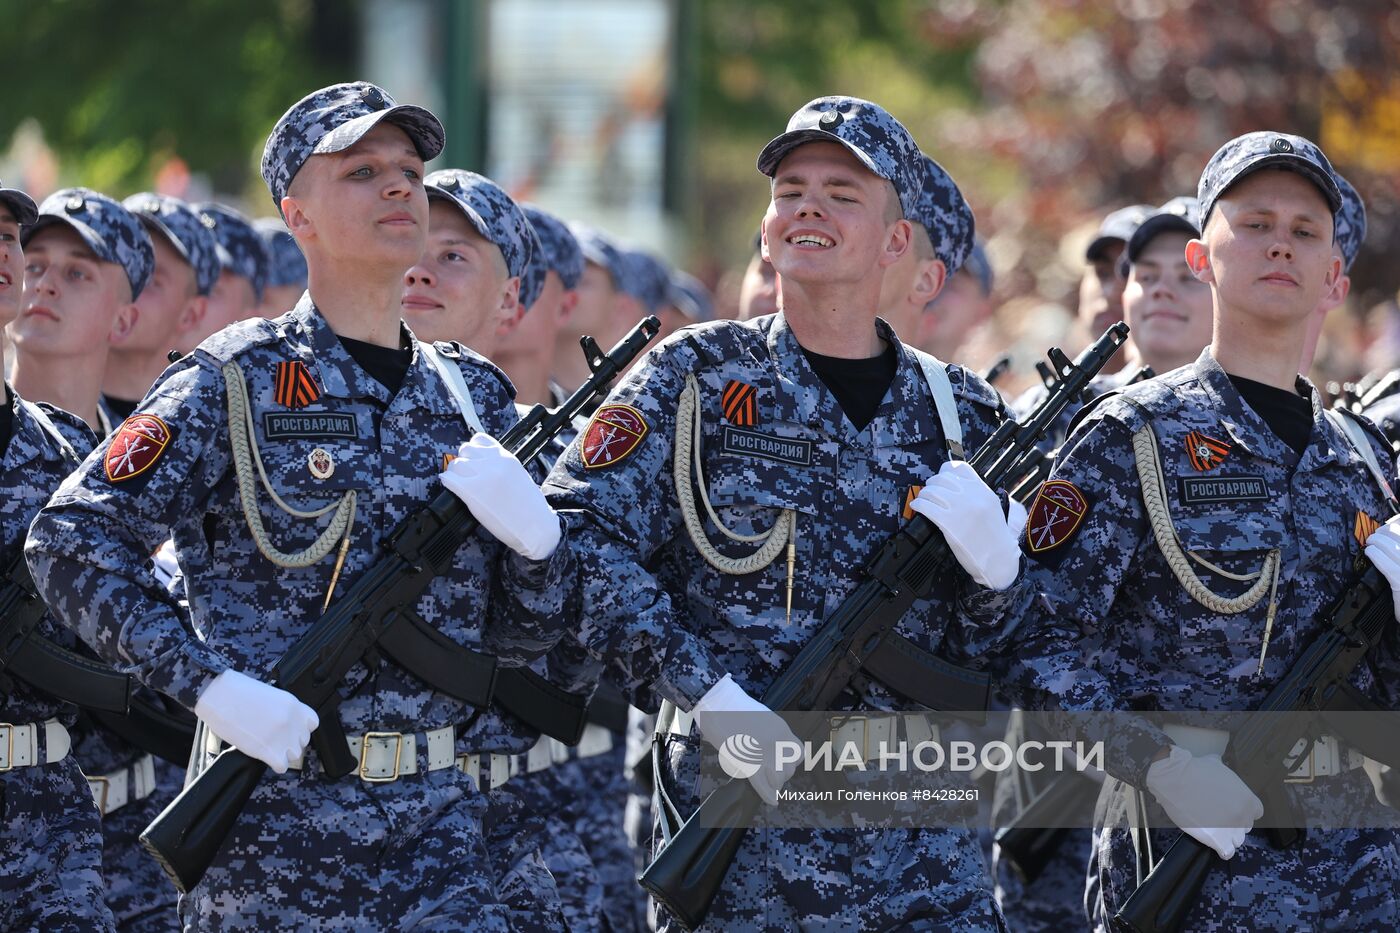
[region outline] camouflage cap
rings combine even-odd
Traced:
[[[130,285],[133,300],[141,294],[154,269],[154,251],[149,235],[136,215],[111,198],[86,188],[67,188],[53,193],[40,205],[34,223],[22,230],[21,240],[26,247],[38,231],[55,224],[68,224],[93,251],[100,261],[114,263],[122,268]]]
[[[405,130],[425,162],[439,155],[445,143],[445,131],[437,117],[425,108],[412,105],[398,105],[386,91],[368,82],[360,81],[333,85],[311,93],[290,107],[276,123],[265,144],[261,164],[261,174],[279,210],[281,202],[297,173],[311,155],[335,153],[350,147],[381,122],[386,120]]]
[[[714,316],[713,300],[708,289],[697,278],[682,270],[674,270],[671,275],[668,301],[690,320],[700,322],[711,320]]]
[[[235,209],[215,202],[203,202],[193,206],[211,226],[217,242],[217,252],[221,269],[243,277],[252,284],[257,300],[261,302],[268,275],[269,259],[262,238],[246,217]]]
[[[1349,273],[1365,239],[1367,224],[1365,205],[1356,189],[1339,173],[1333,173],[1340,197],[1340,205],[1335,214],[1334,235],[1336,244],[1342,255],[1344,262],[1344,273]]]
[[[621,289],[627,276],[623,263],[622,254],[617,244],[609,235],[598,229],[581,223],[572,223],[570,229],[578,243],[585,261],[597,265],[607,271],[615,289]]]
[[[1178,196],[1161,205],[1140,223],[1129,239],[1126,252],[1128,262],[1135,262],[1153,238],[1165,232],[1176,231],[1195,237],[1200,236],[1200,203],[1194,196]]]
[[[539,239],[546,268],[555,272],[566,290],[575,289],[583,271],[585,261],[579,243],[567,225],[556,216],[534,205],[524,203],[521,207]]]
[[[446,169],[431,173],[424,179],[430,199],[446,200],[458,207],[482,236],[499,248],[505,260],[509,276],[520,276],[520,303],[527,308],[532,306],[543,284],[543,271],[529,269],[539,239],[523,212],[510,196],[494,182],[478,173],[457,169]]]
[[[1085,257],[1087,262],[1094,262],[1102,257],[1104,249],[1112,243],[1127,243],[1140,223],[1157,209],[1152,205],[1138,204],[1112,211],[1104,218],[1086,249]]]
[[[1201,222],[1203,227],[1216,202],[1230,186],[1247,175],[1264,168],[1284,169],[1298,173],[1314,183],[1322,193],[1334,215],[1340,206],[1340,195],[1331,164],[1320,148],[1304,137],[1260,130],[1237,137],[1220,147],[1205,166],[1198,183],[1197,196],[1201,206]]]
[[[991,295],[994,283],[994,274],[985,247],[984,241],[979,237],[974,240],[972,248],[962,269],[975,278],[984,297]]]
[[[954,274],[966,260],[972,248],[975,231],[975,221],[973,213],[953,179],[935,160],[921,153],[921,183],[914,212],[909,215],[909,219],[922,225],[929,236],[936,257],[944,263],[948,277]]]
[[[37,217],[37,206],[31,197],[25,192],[19,189],[3,187],[3,182],[0,182],[0,202],[8,206],[13,214],[17,222],[22,226],[32,224]]]
[[[254,221],[254,227],[262,239],[268,259],[268,270],[267,285],[271,287],[306,286],[308,278],[308,268],[304,255],[294,237],[278,218],[263,217]]]
[[[140,218],[148,227],[161,233],[172,247],[193,270],[198,294],[207,296],[219,276],[221,265],[217,250],[217,241],[211,225],[187,203],[177,198],[148,192],[131,195],[123,201],[123,206]]]
[[[667,304],[670,287],[670,272],[666,264],[650,253],[641,250],[623,249],[621,253],[624,276],[622,291],[636,298],[647,313],[656,313]]]
[[[769,142],[760,153],[757,163],[760,172],[772,178],[784,157],[796,147],[812,142],[840,142],[874,174],[891,182],[898,194],[904,215],[913,218],[917,210],[917,202],[922,186],[923,170],[919,163],[920,151],[911,134],[900,122],[877,104],[857,98],[838,96],[816,98],[798,110],[789,120],[786,131]]]

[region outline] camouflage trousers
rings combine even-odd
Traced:
[[[71,931],[78,933],[113,929],[113,917],[103,901],[100,820],[89,788],[75,759],[71,755],[58,763],[17,768],[0,774],[0,930]]]
[[[994,849],[993,864],[996,898],[1010,929],[1016,933],[1049,933],[1086,928],[1088,922],[1085,910],[1086,873],[1094,838],[1090,829],[1068,829],[1040,874],[1030,886],[1023,885],[1020,879],[1000,857],[1000,849]]]
[[[518,775],[488,795],[489,842],[493,857],[527,841],[539,850],[539,872],[521,866],[517,858],[513,867],[503,867],[515,878],[503,897],[517,920],[538,909],[541,892],[554,889],[560,918],[558,928],[573,931],[599,931],[605,929],[603,917],[603,890],[597,871],[583,843],[562,812],[570,803],[549,778],[553,770]]]
[[[714,931],[869,931],[891,929],[933,931],[1002,931],[1006,928],[993,897],[987,870],[974,832],[963,826],[953,828],[867,829],[760,828],[748,830],[703,926]],[[670,736],[667,745],[665,782],[671,798],[683,814],[690,814],[701,800],[698,738]],[[658,907],[658,930],[684,929],[664,907]]]
[[[548,878],[537,848],[524,842],[504,853],[488,850],[488,833],[496,829],[495,841],[503,838],[500,823],[488,820],[488,801],[467,775],[454,768],[410,775],[384,784],[369,784],[352,777],[330,780],[313,768],[278,776],[269,772],[262,780],[202,882],[180,902],[181,919],[193,930],[464,930],[557,929],[557,896],[552,888],[537,892],[539,909],[524,918],[507,906],[506,897],[515,881],[502,863],[518,869],[516,877]]]
[[[625,750],[619,736],[614,736],[615,744],[611,752],[565,763],[560,776],[577,775],[579,811],[574,815],[574,826],[598,869],[603,886],[605,910],[611,928],[618,933],[640,929],[636,921],[646,913],[646,895],[636,880],[631,843],[625,830],[624,818],[631,785],[624,773]]]
[[[178,892],[151,855],[139,843],[139,835],[174,798],[183,786],[185,769],[155,758],[156,788],[147,798],[128,804],[106,815],[101,821],[103,843],[102,870],[106,887],[106,902],[115,917],[118,929],[126,933],[160,933],[181,930],[177,908]]]
[[[1310,829],[1301,843],[1283,849],[1273,846],[1264,832],[1252,831],[1230,860],[1216,860],[1184,925],[1190,931],[1400,930],[1400,853],[1395,829]],[[1101,801],[1092,860],[1089,906],[1095,930],[1109,931],[1109,920],[1135,889],[1140,866],[1126,819],[1133,795],[1115,780]],[[1308,811],[1310,803],[1327,799],[1331,806],[1363,815],[1381,806],[1362,771],[1356,770],[1344,774],[1319,778],[1312,784],[1289,785],[1290,795]],[[1152,855],[1159,859],[1180,833],[1173,828],[1150,830]],[[1390,818],[1379,816],[1374,825],[1384,825]]]

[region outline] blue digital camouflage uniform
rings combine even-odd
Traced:
[[[262,677],[319,614],[334,568],[330,558],[300,570],[275,567],[253,544],[231,458],[224,366],[236,362],[247,382],[252,430],[271,487],[294,508],[311,509],[334,502],[353,489],[358,497],[351,543],[337,593],[368,569],[389,530],[438,492],[443,458],[469,436],[455,399],[424,353],[416,351],[402,387],[393,395],[355,364],[309,298],[277,320],[248,320],[226,329],[167,371],[133,416],[71,476],[35,524],[27,549],[36,580],[61,616],[105,657],[191,709],[206,683],[229,666]],[[496,706],[477,711],[436,692],[392,663],[354,669],[346,679],[339,715],[349,735],[385,730],[418,734],[420,773],[382,784],[322,779],[312,751],[305,770],[265,776],[203,882],[180,904],[185,922],[220,929],[359,924],[380,929],[414,925],[505,927],[497,872],[483,842],[484,794],[456,767],[427,771],[425,730],[455,724],[457,753],[522,752],[534,737]],[[559,579],[569,568],[567,540],[546,563],[526,563],[482,531],[458,550],[451,571],[434,579],[414,608],[420,617],[457,643],[497,655],[509,666],[544,653],[560,635]],[[438,344],[438,352],[460,368],[488,431],[502,434],[516,419],[507,382],[493,365],[456,345]],[[286,551],[306,547],[327,523],[290,518],[257,486],[255,506],[272,545]],[[147,554],[172,534],[189,601],[191,633],[146,564]],[[525,585],[529,621],[512,619],[509,591]]]
[[[300,286],[305,288],[308,272],[305,257],[295,239],[279,219],[273,218],[260,218],[254,222],[254,227],[262,238],[268,259],[267,285],[277,287]]]
[[[1313,401],[1313,428],[1309,446],[1301,459],[1249,408],[1207,349],[1195,364],[1131,387],[1093,409],[1061,450],[1050,481],[1031,511],[1024,545],[1038,597],[1021,621],[1011,677],[1068,710],[1247,710],[1255,707],[1319,630],[1322,613],[1337,596],[1360,548],[1359,515],[1382,521],[1389,513],[1375,481],[1347,438],[1324,416],[1321,398],[1304,379],[1297,384]],[[1400,921],[1400,906],[1393,897],[1400,867],[1393,830],[1311,830],[1301,848],[1275,849],[1261,833],[1252,833],[1233,858],[1211,873],[1187,922],[1189,929],[1394,929]],[[1174,577],[1148,524],[1134,457],[1133,435],[1147,425],[1156,434],[1172,526],[1183,547],[1231,574],[1254,574],[1273,550],[1279,555],[1276,617],[1260,671],[1270,596],[1233,615],[1203,608]],[[1102,930],[1136,885],[1136,855],[1122,818],[1129,805],[1125,782],[1141,787],[1154,751],[1171,742],[1160,729],[1145,724],[1104,736],[1111,779],[1100,800],[1090,906],[1096,927]],[[1358,808],[1376,805],[1370,783],[1359,769],[1286,787],[1297,800],[1326,793]],[[1397,666],[1392,645],[1356,674],[1353,685],[1394,709]],[[1239,596],[1251,587],[1193,563],[1194,573],[1209,589],[1226,597]],[[1163,853],[1177,831],[1170,827],[1152,832],[1153,851]],[[1393,472],[1390,452],[1377,434],[1373,446],[1387,473]]]
[[[59,762],[0,770],[0,927],[7,929],[83,931],[112,928],[112,915],[103,902],[102,841],[98,812],[76,758],[70,754]],[[0,459],[0,479],[8,493],[0,510],[0,531],[5,555],[16,554],[37,511],[95,441],[83,421],[49,406],[39,406],[53,427],[48,427],[8,389],[13,418],[13,433]],[[76,708],[11,678],[0,715],[6,724],[41,724],[53,718],[71,729],[77,716]],[[71,649],[75,646],[75,636],[46,616],[38,628],[39,635]],[[40,739],[41,754],[47,754],[47,743]]]
[[[763,691],[857,582],[861,563],[899,528],[909,487],[924,483],[946,457],[941,429],[918,363],[881,321],[878,333],[896,347],[900,369],[872,422],[858,433],[813,371],[781,313],[744,323],[718,322],[685,328],[653,350],[610,396],[582,437],[556,465],[545,489],[569,522],[573,545],[592,558],[579,564],[579,640],[608,664],[608,673],[637,705],[654,707],[651,691],[687,710],[727,672],[754,697]],[[712,929],[789,929],[802,925],[878,929],[921,922],[956,929],[997,929],[1001,925],[975,841],[966,828],[908,830],[750,830],[706,921]],[[785,621],[786,561],[743,576],[720,575],[700,558],[683,525],[671,476],[677,399],[692,374],[699,384],[698,406],[709,500],[727,525],[741,535],[768,528],[784,508],[797,512],[795,585],[790,624]],[[925,648],[963,659],[989,649],[999,636],[976,622],[996,617],[1019,598],[1020,585],[1001,592],[981,590],[955,573],[904,618],[899,630]],[[948,367],[969,450],[978,447],[1002,417],[1002,404],[993,390],[957,366]],[[669,742],[666,778],[684,813],[696,807],[700,737],[688,734]],[[873,683],[859,695],[847,694],[840,708],[898,710],[905,702]],[[724,420],[722,395],[737,383],[754,390],[753,410]],[[712,541],[726,555],[736,550],[706,523]]]

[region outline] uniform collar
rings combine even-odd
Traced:
[[[32,414],[28,406],[36,403],[19,404],[20,399],[12,387],[7,386],[12,414],[12,435],[0,463],[6,472],[38,460],[59,461],[64,459],[61,445]]]
[[[372,398],[387,406],[391,401],[388,389],[372,377],[349,355],[341,341],[312,301],[307,292],[289,314],[300,325],[315,362],[319,384],[324,394],[344,398]],[[413,350],[412,359],[404,380],[392,401],[410,408],[422,408],[437,414],[455,414],[459,412],[455,399],[432,363],[425,355],[407,325],[401,322],[401,327]]]
[[[782,311],[775,314],[767,336],[768,351],[778,377],[777,405],[780,416],[787,420],[809,425],[850,445],[855,445],[861,434],[845,416],[833,394],[810,366]],[[932,406],[919,364],[885,321],[876,317],[875,325],[879,336],[894,346],[897,363],[895,378],[868,427],[875,447],[916,444],[934,435]]]
[[[1191,367],[1219,415],[1219,419],[1233,442],[1255,456],[1304,471],[1316,470],[1330,463],[1348,464],[1360,460],[1347,439],[1325,415],[1325,406],[1317,390],[1306,378],[1299,376],[1296,383],[1297,390],[1308,397],[1311,407],[1313,424],[1308,446],[1301,457],[1269,428],[1267,424],[1245,401],[1207,347]]]

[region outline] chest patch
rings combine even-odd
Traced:
[[[1186,436],[1185,445],[1189,460],[1195,470],[1202,472],[1212,469],[1221,464],[1229,454],[1231,449],[1230,444],[1196,431],[1191,431]]]
[[[1265,502],[1271,500],[1264,478],[1258,475],[1239,475],[1216,477],[1184,477],[1178,479],[1180,501],[1185,505],[1220,503],[1251,502]]]
[[[725,418],[730,424],[741,427],[753,427],[756,423],[756,390],[751,386],[732,379],[726,386],[722,394],[722,403]]]
[[[725,426],[722,438],[722,450],[726,453],[757,457],[800,466],[812,466],[813,441],[803,439],[773,436],[730,426]]]
[[[263,412],[262,417],[263,435],[268,440],[301,439],[328,439],[335,438],[354,439],[358,437],[355,416],[346,413],[330,412],[318,413],[296,412]]]
[[[275,374],[274,397],[277,403],[289,409],[298,409],[306,407],[320,398],[320,391],[304,362],[298,361],[283,361],[276,364]]]

